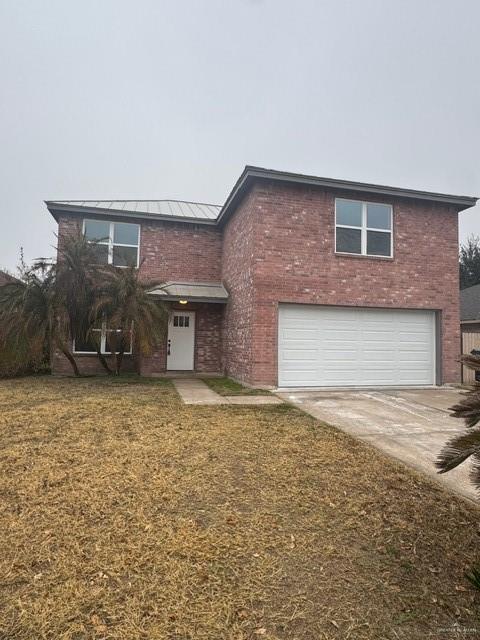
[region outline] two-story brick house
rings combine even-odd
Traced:
[[[140,265],[145,278],[167,283],[150,294],[171,303],[172,313],[165,342],[149,359],[128,355],[129,367],[147,375],[182,370],[210,373],[222,372],[241,381],[258,385],[291,387],[312,386],[432,385],[459,381],[458,212],[476,204],[475,198],[307,176],[246,166],[223,206],[171,201],[48,201],[46,205],[59,224],[59,240],[74,229],[82,229],[89,239],[103,238],[98,259],[120,266],[132,261]],[[82,370],[102,372],[97,360],[86,345],[74,345]],[[53,367],[58,372],[67,371],[67,364],[57,354]],[[107,335],[101,345],[108,354]]]

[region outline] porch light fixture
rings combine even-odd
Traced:
[[[179,300],[179,303],[183,305],[187,304],[188,301],[186,300]]]

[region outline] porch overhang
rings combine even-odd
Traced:
[[[168,282],[151,290],[148,294],[165,301],[183,301],[226,304],[228,300],[228,293],[222,283],[207,283],[185,282]]]

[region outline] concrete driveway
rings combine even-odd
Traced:
[[[291,402],[315,417],[375,446],[383,451],[422,472],[454,491],[477,501],[480,496],[468,480],[469,461],[458,468],[443,475],[438,475],[434,466],[434,461],[447,440],[464,429],[463,421],[449,417],[448,409],[460,399],[462,392],[449,388],[415,390],[321,391],[291,391],[277,393],[285,400]]]

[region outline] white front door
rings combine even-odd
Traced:
[[[186,312],[173,310],[171,314],[168,327],[167,356],[167,370],[194,370],[194,364],[195,319],[195,312],[191,311]]]

